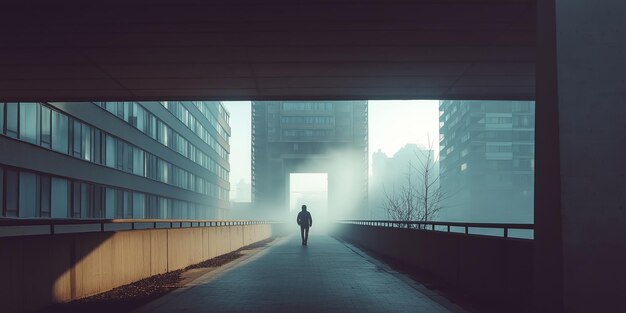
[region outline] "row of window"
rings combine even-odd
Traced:
[[[505,171],[534,171],[534,159],[530,158],[516,158],[511,160],[487,160],[485,164],[486,168],[490,170]],[[460,170],[461,172],[465,171],[469,169],[469,165],[466,161],[465,163],[460,164]],[[446,172],[445,167],[442,167],[442,172]]]
[[[479,121],[479,123],[494,124],[512,124],[512,117],[500,117],[486,116],[484,120]]]
[[[525,156],[534,156],[534,144],[514,144],[511,142],[488,142],[485,146],[485,153],[512,153],[516,155]],[[445,154],[450,155],[454,150],[454,145],[450,146],[441,146],[441,150],[445,149]],[[461,151],[461,157],[466,156],[469,152],[469,148],[466,148]]]
[[[227,124],[229,124],[229,113],[220,101],[218,108],[219,112],[219,113]]]
[[[135,102],[97,102],[96,104],[114,115],[125,121],[145,134],[189,159],[207,169],[221,178],[227,181],[229,180],[229,171],[222,167],[212,158],[203,152],[181,135],[176,132],[166,124],[148,111],[141,105]]]
[[[334,130],[283,130],[283,136],[288,137],[332,137],[335,135]]]
[[[330,111],[334,110],[334,103],[314,102],[283,102],[282,105],[282,110],[285,111]]]
[[[535,171],[535,159],[516,159],[510,160],[487,160],[487,168],[493,170],[518,170]]]
[[[197,121],[196,117],[191,114],[181,103],[172,102],[174,103],[163,101],[165,102],[160,102],[164,107],[178,119],[188,128],[191,130],[214,150],[225,160],[229,160],[229,152],[225,148],[221,146],[216,138],[210,134],[210,133],[201,123]]]
[[[127,218],[140,219],[144,218],[159,219],[218,219],[219,209],[198,204],[130,190],[116,188],[54,176],[39,174],[24,170],[6,167],[0,167],[0,203],[3,217],[39,218]]]
[[[281,116],[281,124],[317,124],[315,125],[324,124],[334,124],[334,116]]]
[[[211,106],[218,107],[218,112],[223,119],[228,123],[229,117],[227,112],[220,102],[196,101],[191,101],[196,107],[210,123],[218,132],[219,135],[228,143],[230,135],[225,130],[219,123],[217,119],[211,112]]]
[[[512,153],[512,149],[513,149],[512,143],[487,143],[486,146],[486,153]]]
[[[440,103],[440,120],[443,122],[447,122],[449,118],[456,113],[460,106],[460,112],[458,115],[462,116],[469,112],[478,113],[505,113],[509,112],[514,113],[527,113],[533,115],[535,110],[535,103],[527,101],[469,101],[447,100]]]
[[[0,103],[0,133],[24,141],[92,162],[114,168],[137,175],[149,178],[224,200],[228,200],[228,190],[161,159],[135,146],[96,128],[79,121],[40,103]]]

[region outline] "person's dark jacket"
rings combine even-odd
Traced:
[[[306,211],[300,211],[297,217],[297,223],[302,227],[303,227],[307,228],[312,226],[312,218],[310,212]]]

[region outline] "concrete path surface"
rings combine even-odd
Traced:
[[[143,312],[339,312],[450,312],[393,274],[376,265],[344,243],[325,235],[311,235],[308,246],[301,246],[299,236],[293,235],[280,240],[266,249],[244,261],[206,279],[201,278],[195,286],[177,291],[138,310]]]

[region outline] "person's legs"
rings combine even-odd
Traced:
[[[304,244],[306,245],[308,241],[309,227],[306,227],[305,230],[304,240]]]
[[[301,231],[302,245],[306,244],[305,243],[305,237],[304,233],[305,227],[302,227],[301,225]],[[308,228],[307,230],[307,238],[308,236]]]

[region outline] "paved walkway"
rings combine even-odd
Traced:
[[[375,265],[366,258],[356,253],[343,243],[331,237],[323,235],[312,235],[309,239],[309,245],[305,247],[301,246],[299,236],[294,235],[282,240],[235,266],[191,288],[177,292],[143,308],[141,312],[345,312],[448,312],[447,310],[395,276]]]

